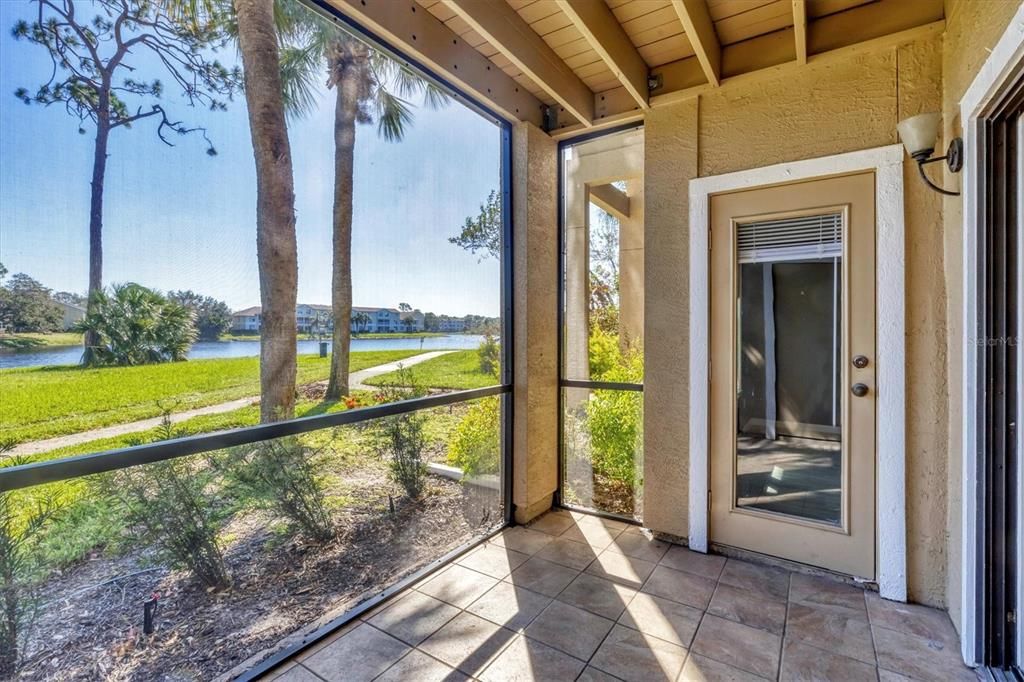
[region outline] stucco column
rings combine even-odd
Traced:
[[[697,142],[698,100],[692,99],[677,104],[650,110],[645,119],[645,174],[644,178],[645,220],[645,295],[644,464],[644,524],[654,530],[682,537],[688,535],[688,364],[688,182],[697,175]]]
[[[512,138],[513,154],[512,187],[513,191],[514,347],[513,500],[516,522],[524,523],[550,508],[557,485],[558,422],[557,351],[557,292],[558,210],[557,144],[537,127],[526,122],[514,125]]]
[[[628,180],[626,184],[626,194],[629,198],[629,217],[619,217],[619,273],[620,339],[624,344],[635,345],[643,339],[644,312],[644,223],[643,182],[639,180]]]
[[[577,160],[566,162],[565,174],[565,245],[566,253],[564,266],[565,270],[565,377],[574,380],[589,380],[589,297],[590,293],[589,222],[590,204],[588,187],[579,177]]]

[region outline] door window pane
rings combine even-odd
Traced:
[[[737,422],[736,505],[837,525],[841,523],[842,481],[841,402],[839,360],[842,342],[842,214],[742,224],[738,227],[737,339]]]

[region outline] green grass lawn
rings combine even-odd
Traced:
[[[481,372],[479,364],[479,353],[475,350],[464,350],[446,354],[409,367],[417,380],[425,387],[463,390],[481,388],[497,384],[498,380],[495,376]],[[374,385],[398,382],[398,377],[396,371],[367,379],[364,383]]]
[[[259,358],[201,360],[145,366],[92,369],[69,366],[20,368],[0,371],[0,438],[23,442],[42,439],[157,416],[166,408],[176,412],[259,394]],[[417,355],[420,350],[355,352],[351,354],[350,369],[355,371]],[[298,384],[327,378],[330,360],[313,355],[301,355],[298,359]]]
[[[5,335],[0,335],[0,349],[25,350],[47,347],[81,345],[83,335],[75,333],[61,333],[21,333]]]

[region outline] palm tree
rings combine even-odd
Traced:
[[[419,97],[426,106],[437,108],[447,103],[447,96],[441,89],[317,15],[310,13],[305,38],[301,45],[288,51],[282,66],[286,77],[286,97],[297,113],[302,114],[315,108],[314,80],[318,69],[326,66],[327,87],[335,89],[335,118],[334,123],[335,171],[333,221],[332,312],[336,320],[351,319],[352,303],[351,254],[352,230],[354,157],[356,125],[376,122],[378,135],[389,142],[400,142],[412,120],[410,98]],[[351,332],[349,325],[334,325],[331,365],[326,399],[336,400],[349,393],[349,351]]]
[[[278,31],[275,24],[275,0],[233,0],[239,48],[244,66],[246,100],[257,175],[257,244],[262,312],[260,358],[261,422],[291,418],[294,414],[296,369],[297,248],[295,226],[293,171],[287,125]]]

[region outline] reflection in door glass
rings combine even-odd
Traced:
[[[842,213],[744,223],[738,225],[737,340],[737,418],[736,505],[840,526],[842,505],[841,380],[839,359],[842,342]]]

